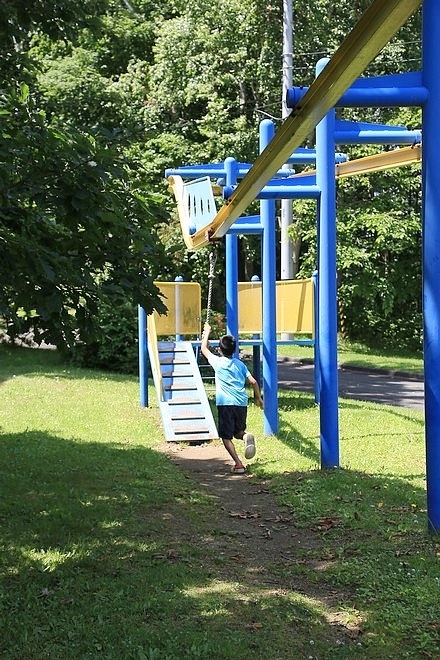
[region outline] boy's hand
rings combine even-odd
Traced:
[[[207,322],[205,322],[203,331],[202,336],[208,338],[211,331],[211,327],[209,323]]]

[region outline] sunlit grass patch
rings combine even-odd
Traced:
[[[69,368],[53,354],[26,350],[13,353],[0,362],[1,393],[0,404],[0,576],[0,655],[8,660],[15,658],[219,658],[351,658],[438,657],[440,653],[438,623],[440,542],[427,534],[423,414],[370,403],[339,400],[341,467],[325,470],[320,469],[319,412],[312,394],[279,391],[279,434],[265,438],[261,410],[250,404],[247,425],[257,437],[257,455],[250,463],[250,480],[260,490],[274,494],[286,518],[292,539],[288,554],[276,555],[264,566],[235,563],[228,552],[232,537],[222,536],[222,552],[218,552],[218,517],[223,516],[221,495],[216,499],[154,449],[164,439],[154,391],[150,388],[150,408],[139,408],[137,378]]]

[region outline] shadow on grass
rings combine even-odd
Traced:
[[[230,524],[221,506],[222,492],[206,492],[202,463],[198,485],[160,454],[140,446],[77,442],[39,431],[0,436],[0,493],[1,548],[0,655],[4,658],[149,658],[211,658],[226,659],[308,657],[311,653],[316,657],[401,657],[405,651],[416,657],[438,657],[438,634],[431,624],[438,620],[438,596],[435,583],[437,546],[425,535],[424,491],[388,474],[374,475],[342,470],[265,475],[263,471],[256,476],[266,479],[294,517],[294,529],[316,540],[308,552],[299,552],[288,533],[279,553],[267,556],[268,541],[257,543],[255,564],[249,564],[245,519],[233,537]],[[243,483],[235,477],[226,477],[220,486],[235,492],[238,502],[243,501]],[[330,619],[326,598],[330,592],[340,600],[340,619]],[[309,410],[315,406],[312,397],[298,394],[291,409]],[[301,438],[296,427],[286,422],[284,443]],[[349,626],[352,613],[363,629],[363,637]],[[302,438],[309,453],[318,451],[307,438]],[[237,555],[233,551],[237,537],[243,543]]]
[[[428,534],[426,514],[426,491],[422,488],[415,487],[406,479],[421,478],[420,474],[409,474],[404,479],[389,473],[368,474],[354,470],[331,469],[284,473],[276,476],[259,471],[258,476],[271,482],[271,487],[281,503],[287,506],[294,516],[298,526],[318,536],[323,541],[319,552],[308,552],[303,562],[304,573],[313,581],[332,586],[346,595],[342,597],[342,610],[363,613],[363,648],[369,650],[341,657],[424,657],[440,657],[440,638],[437,625],[433,622],[438,621],[438,556],[440,548],[440,536]],[[392,648],[399,648],[400,656]]]
[[[255,579],[257,567],[245,565],[231,577],[230,558],[219,550],[215,537],[219,513],[204,489],[195,486],[161,454],[142,447],[77,442],[52,436],[42,431],[0,436],[1,492],[1,574],[2,582],[0,655],[4,658],[67,658],[90,657],[121,658],[238,658],[254,658],[299,657],[304,635],[317,641],[317,650],[343,634],[342,628],[330,626],[317,603],[292,588],[276,590],[267,578]]]
[[[286,616],[285,604],[290,601],[291,622],[302,621],[295,634],[301,650],[297,655],[290,648],[290,655],[269,653],[263,657],[302,657],[310,642],[314,642],[313,657],[334,658],[365,658],[437,657],[440,650],[437,624],[438,606],[438,559],[439,543],[427,533],[424,489],[410,484],[407,480],[389,473],[377,474],[338,469],[283,472],[275,475],[256,462],[252,466],[257,482],[253,497],[249,497],[242,480],[224,473],[224,463],[219,460],[207,465],[201,458],[179,456],[179,464],[227,508],[234,491],[242,509],[248,509],[251,520],[254,502],[258,502],[259,483],[270,490],[289,511],[280,508],[279,519],[290,532],[284,532],[272,522],[277,516],[261,518],[260,527],[269,528],[274,547],[269,548],[261,532],[258,576],[259,594],[256,598],[261,608],[266,608],[265,626],[277,625],[270,617],[270,609],[276,603],[282,617]],[[333,629],[339,637],[331,641],[328,625],[332,615],[328,610],[321,618],[321,636],[306,621],[304,603],[298,612],[290,599],[297,593],[324,604],[330,593],[338,604],[342,625]],[[283,596],[269,601],[262,595],[265,584],[282,586]],[[257,582],[241,571],[238,579],[251,591]],[[250,532],[243,519],[241,533],[248,537]],[[262,570],[262,565],[271,566],[269,575]],[[222,476],[214,481],[209,475],[214,472]],[[309,603],[310,614],[316,622],[316,615]],[[232,524],[230,534],[240,533]],[[215,573],[217,580],[222,573],[220,568]],[[226,541],[222,551],[229,553]],[[332,645],[340,643],[338,652]],[[320,646],[327,637],[327,645]],[[253,545],[251,553],[258,552]],[[234,555],[233,563],[240,559]]]
[[[1,367],[0,368],[0,383],[17,375],[32,373],[39,373],[52,372],[54,368],[62,367],[63,363],[62,358],[58,352],[54,350],[44,349],[35,349],[28,347],[18,346],[7,344],[0,344]]]
[[[280,414],[279,419],[279,429],[276,437],[287,446],[298,454],[304,456],[314,463],[319,465],[320,457],[319,448],[317,445],[316,437],[307,437],[301,432],[299,427],[291,422],[291,416],[283,413],[288,413],[298,411],[316,410],[316,414],[319,415],[318,409],[313,397],[307,393],[295,391],[284,392],[278,396],[278,402]]]

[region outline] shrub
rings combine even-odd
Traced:
[[[99,312],[99,318],[101,333],[99,340],[77,344],[72,355],[72,361],[76,366],[108,370],[125,373],[137,373],[138,365],[138,343],[137,306],[130,302],[117,305],[101,302]]]

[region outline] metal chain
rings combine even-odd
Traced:
[[[210,268],[209,266],[208,285],[208,296],[206,314],[206,322],[209,323],[211,311],[212,294],[213,282],[215,278],[215,269],[217,258],[217,249],[213,248],[209,255],[209,260]]]

